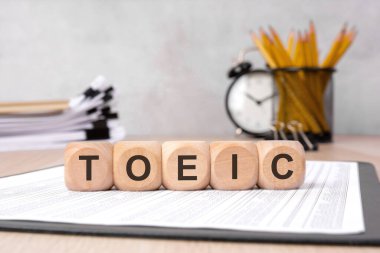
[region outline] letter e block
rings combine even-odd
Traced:
[[[258,154],[256,145],[252,142],[248,141],[217,141],[210,144],[211,162],[211,180],[210,184],[212,188],[222,190],[244,190],[253,188],[256,184],[258,179]]]
[[[112,144],[105,142],[71,142],[66,147],[64,156],[65,164],[65,171],[64,169],[66,187],[70,190],[77,191],[98,191],[111,189],[113,187],[112,156]]]
[[[159,142],[151,141],[122,141],[116,143],[114,146],[114,158],[113,162],[114,178],[114,183],[117,189],[128,191],[146,191],[159,189],[161,185],[161,173],[162,175],[161,166],[161,145]]]
[[[163,184],[166,189],[173,190],[199,190],[207,188],[210,182],[210,168],[209,145],[203,141],[169,141],[162,144],[162,168]]]
[[[298,188],[303,184],[305,176],[305,152],[301,144],[297,141],[259,141],[257,145],[259,156],[259,175],[258,186],[264,189],[277,189],[281,190]]]

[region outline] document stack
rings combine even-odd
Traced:
[[[116,141],[121,139],[125,136],[124,128],[120,125],[117,112],[115,111],[114,88],[103,76],[99,76],[91,83],[90,87],[81,94],[75,97],[65,101],[47,101],[33,102],[11,103],[0,103],[0,151],[31,150],[41,149],[62,148],[69,142],[75,141],[98,140],[103,140]]]

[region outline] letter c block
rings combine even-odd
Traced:
[[[153,141],[119,141],[114,146],[114,164],[113,168],[114,172],[114,183],[117,189],[127,191],[145,191],[156,190],[160,188],[162,180],[161,159],[161,146],[159,142]]]
[[[264,189],[280,189],[278,190],[294,189],[299,187],[303,184],[305,176],[305,151],[301,144],[297,141],[261,141],[257,143],[259,158],[259,175],[258,186]]]
[[[210,182],[210,167],[209,146],[207,142],[201,141],[169,141],[162,144],[162,162],[163,184],[166,189],[173,190],[201,190],[207,188]]]
[[[112,150],[112,144],[107,142],[72,142],[66,146],[64,157],[65,171],[64,169],[66,187],[70,190],[77,191],[95,191],[108,190],[113,187],[113,182],[112,161],[113,157]]]

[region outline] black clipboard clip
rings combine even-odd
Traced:
[[[264,139],[269,140],[292,140],[299,141],[303,146],[306,151],[318,151],[318,143],[313,134],[306,133],[304,132],[302,123],[295,120],[293,120],[287,123],[277,121],[272,124],[271,130],[271,134]]]

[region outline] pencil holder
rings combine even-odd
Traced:
[[[324,68],[308,67],[296,68],[293,67],[289,68],[282,68],[272,69],[278,93],[278,106],[275,118],[277,122],[290,123],[288,122],[297,121],[301,123],[304,131],[312,133],[319,142],[331,142],[333,139],[333,74],[336,70],[332,68]]]

